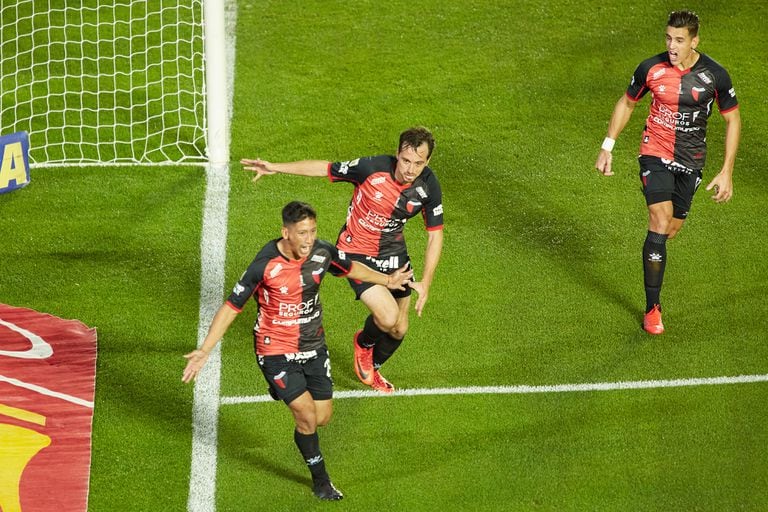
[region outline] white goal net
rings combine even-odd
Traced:
[[[142,164],[197,163],[206,161],[206,116],[203,31],[203,0],[0,0],[0,135],[27,130],[30,140],[30,164],[37,165]]]

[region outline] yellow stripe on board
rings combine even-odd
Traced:
[[[19,420],[37,424],[38,425],[45,426],[46,422],[46,417],[36,413],[21,409],[5,405],[0,402],[0,415],[8,416]]]

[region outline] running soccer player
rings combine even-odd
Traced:
[[[295,420],[294,440],[311,473],[314,495],[323,500],[340,500],[344,496],[331,483],[319,445],[317,427],[328,424],[332,413],[332,388],[331,367],[322,324],[322,308],[319,295],[319,286],[326,273],[378,284],[393,290],[403,290],[412,280],[412,271],[403,268],[386,275],[350,260],[330,243],[316,238],[316,213],[308,204],[294,201],[285,206],[282,212],[282,238],[270,241],[259,252],[235,286],[228,299],[218,310],[201,347],[184,356],[188,361],[181,380],[186,383],[195,379],[206,362],[210,352],[224,335],[251,296],[255,296],[258,306],[258,314],[254,329],[254,345],[258,363],[274,399],[283,401],[289,408]]]
[[[383,393],[392,393],[395,387],[381,375],[380,368],[400,346],[407,332],[411,287],[419,294],[414,308],[421,317],[442,251],[443,239],[443,212],[441,188],[436,176],[428,166],[436,142],[430,131],[422,127],[413,127],[401,133],[396,156],[386,155],[360,158],[343,162],[308,160],[286,163],[272,163],[262,160],[241,159],[245,169],[255,172],[254,181],[265,175],[280,173],[314,177],[326,176],[333,182],[346,182],[354,184],[346,221],[337,239],[337,247],[351,258],[385,274],[410,263],[403,232],[406,221],[418,215],[422,216],[428,234],[422,279],[404,290],[388,290],[384,287],[350,278],[349,282],[357,297],[370,311],[362,329],[354,334],[354,370],[361,382]]]
[[[615,106],[595,167],[605,176],[612,176],[611,154],[615,141],[628,122],[637,102],[650,91],[652,99],[640,147],[640,176],[649,214],[649,225],[642,252],[643,257],[646,306],[643,327],[646,332],[656,335],[664,332],[661,314],[660,295],[667,258],[666,242],[677,234],[688,215],[693,197],[701,182],[706,155],[706,130],[713,103],[717,105],[726,123],[724,161],[720,170],[705,189],[715,191],[711,198],[718,203],[729,201],[733,194],[732,176],[740,136],[741,124],[736,95],[729,75],[723,67],[707,55],[699,52],[699,17],[691,11],[676,11],[669,14],[666,30],[666,51],[642,62],[636,69],[626,92]]]

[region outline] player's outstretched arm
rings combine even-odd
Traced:
[[[345,277],[362,281],[368,282],[385,286],[392,290],[404,290],[412,278],[414,272],[408,269],[407,265],[389,274],[385,274],[372,269],[354,260],[350,270]]]
[[[277,174],[289,174],[313,177],[319,177],[326,176],[329,162],[321,160],[307,160],[284,163],[273,163],[259,159],[243,159],[240,161],[244,169],[254,173],[252,180],[255,181],[266,175]]]
[[[726,123],[725,138],[725,149],[723,166],[719,172],[706,187],[707,192],[714,189],[715,193],[711,198],[718,203],[726,202],[730,200],[733,194],[733,185],[732,178],[734,167],[736,154],[740,140],[741,124],[739,109],[722,114]]]
[[[595,164],[596,169],[606,176],[610,176],[614,174],[612,170],[612,151],[615,141],[623,130],[630,119],[637,102],[630,99],[625,93],[616,104],[610,120],[606,137],[602,145]]]
[[[187,359],[187,364],[183,372],[182,380],[185,384],[196,379],[199,373],[207,361],[210,352],[224,335],[233,321],[239,313],[225,303],[219,309],[215,315],[205,339],[200,348],[183,356]]]

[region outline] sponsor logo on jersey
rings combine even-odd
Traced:
[[[374,194],[374,199],[379,202],[380,202],[384,195],[381,191],[376,191]]]
[[[696,102],[697,100],[698,102],[700,93],[705,92],[706,88],[701,87],[697,87],[693,86],[691,92],[693,97]]]
[[[701,80],[701,81],[708,85],[712,83],[712,81],[706,73],[702,72],[701,72],[697,75]]]
[[[666,68],[661,68],[652,75],[652,79],[657,79],[664,75],[666,72]],[[633,78],[633,83],[634,81],[634,76]]]
[[[433,212],[432,212],[434,216],[438,216],[443,214],[443,205],[441,204],[439,205],[433,209]]]
[[[658,87],[658,92],[660,93],[664,93],[666,90],[666,88],[664,84],[663,84]]]
[[[316,294],[315,297],[311,299],[297,303],[280,303],[278,313],[280,317],[292,318],[311,313],[313,311],[318,299]]]
[[[393,219],[369,210],[364,218],[359,218],[358,223],[365,229],[373,231],[381,231],[388,232],[395,231],[402,228],[402,224],[408,219],[403,220]]]
[[[283,294],[288,294],[289,290],[290,289],[286,286],[282,286],[281,288],[280,286],[280,292]]]
[[[322,264],[325,262],[326,258],[325,256],[316,254],[309,259],[313,262],[317,263]]]
[[[370,181],[371,185],[378,185],[385,182],[387,178],[383,177],[377,177],[373,179]]]
[[[274,278],[280,273],[283,268],[282,264],[278,263],[270,272],[269,277]]]
[[[428,196],[423,187],[419,186],[417,188],[416,186],[416,191],[420,198],[424,199],[428,197]]]

